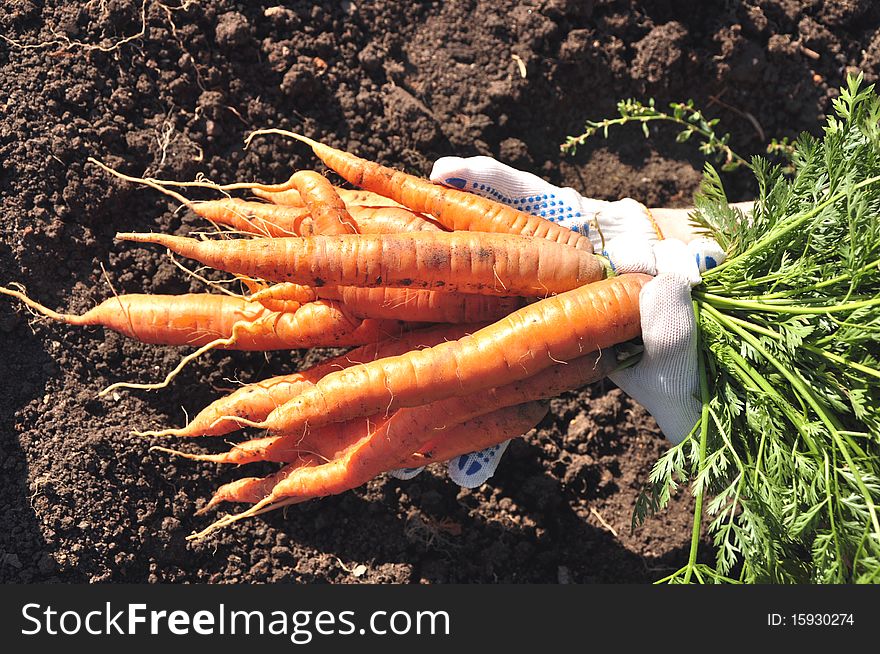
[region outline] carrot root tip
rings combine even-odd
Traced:
[[[131,431],[129,434],[140,437],[156,437],[179,436],[185,435],[182,429],[172,428],[162,430]]]
[[[183,451],[177,450],[171,448],[167,448],[160,446],[151,446],[148,451],[152,453],[153,452],[160,452],[186,458],[192,458],[199,455],[194,455]]]
[[[206,514],[213,509],[223,501],[223,500],[214,495],[205,506],[200,509],[194,512],[194,516],[201,516]]]

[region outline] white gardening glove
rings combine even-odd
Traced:
[[[700,272],[724,262],[724,252],[713,239],[695,239],[686,244],[678,239],[661,239],[661,231],[645,206],[629,198],[611,202],[586,198],[573,189],[556,187],[533,174],[516,170],[491,158],[479,156],[469,158],[447,157],[436,161],[431,174],[432,181],[485,196],[564,225],[589,237],[596,251],[605,254],[617,272],[642,272],[656,276],[640,292],[640,306],[644,352],[638,364],[609,376],[615,383],[653,415],[665,436],[673,443],[678,443],[690,433],[700,416],[699,386],[695,321],[689,290],[701,281]],[[457,457],[448,463],[448,475],[459,485],[470,488],[480,485],[493,475],[508,441],[487,450]],[[404,479],[414,477],[421,468],[392,471],[393,476]]]

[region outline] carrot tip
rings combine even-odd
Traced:
[[[154,437],[177,436],[185,435],[181,429],[175,428],[170,428],[163,430],[131,431],[129,434],[140,437]]]
[[[221,502],[219,500],[215,501],[213,497],[205,506],[198,510],[194,512],[194,516],[200,516],[204,515],[218,504]],[[187,540],[191,540],[188,537]]]
[[[140,233],[136,233],[118,232],[115,236],[116,240],[130,241],[141,242],[149,239],[155,235]]]
[[[295,139],[308,145],[313,148],[322,146],[320,143],[303,135],[291,131],[274,128],[254,130],[245,138],[245,148],[250,144],[251,140],[257,136],[271,134],[284,136]]]
[[[155,451],[178,456],[189,458],[193,456],[198,456],[181,451],[170,448],[167,448],[159,446],[151,446],[148,451],[151,453]]]

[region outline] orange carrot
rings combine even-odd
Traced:
[[[540,238],[469,232],[416,232],[403,234],[318,236],[303,238],[244,239],[213,241],[204,241],[162,234],[120,233],[118,239],[162,245],[181,255],[218,269],[275,282],[289,281],[316,287],[331,285],[371,287],[380,286],[441,289],[451,291],[512,296],[544,296],[565,291],[604,278],[605,269],[599,258],[588,252]]]
[[[256,202],[249,202],[234,198],[189,203],[190,208],[198,215],[214,223],[230,227],[242,233],[266,237],[312,236],[319,233],[309,207],[294,207]],[[349,220],[357,233],[370,234],[393,233],[412,231],[441,231],[440,227],[433,221],[407,209],[395,207],[373,207],[349,206]]]
[[[392,169],[320,143],[301,135],[282,130],[259,130],[251,135],[272,133],[285,135],[307,144],[322,161],[350,183],[394,200],[415,211],[434,216],[446,229],[509,233],[540,237],[592,252],[592,245],[587,237],[546,219],[525,213],[505,204],[499,203],[465,191],[450,188]],[[257,185],[253,187],[268,191],[280,191],[291,187],[290,181],[279,185]]]
[[[526,299],[519,297],[506,297],[437,291],[424,289],[378,288],[363,288],[348,286],[340,286],[333,289],[327,287],[318,289],[319,295],[338,300],[350,315],[365,318],[406,320],[412,322],[471,323],[495,321],[525,305]]]
[[[442,231],[442,227],[432,219],[402,207],[368,206],[360,206],[354,205],[349,208],[360,234],[384,234],[420,231]]]
[[[399,203],[381,195],[360,189],[350,189],[335,187],[336,191],[349,209],[353,206],[374,207],[402,207]],[[251,190],[255,196],[274,204],[292,207],[305,207],[301,194],[295,189],[276,192],[265,191],[259,188],[255,188]]]
[[[397,338],[372,342],[330,359],[303,371],[279,376],[244,386],[227,395],[216,400],[196,415],[184,428],[139,432],[138,435],[159,436],[218,436],[237,430],[241,427],[237,417],[253,421],[263,420],[274,410],[328,374],[353,366],[389,356],[394,356],[459,338],[482,328],[486,325],[478,323],[471,325],[442,326],[405,332]]]
[[[189,203],[190,208],[198,215],[212,222],[230,227],[243,233],[269,237],[298,236],[313,232],[312,218],[308,208],[302,207],[298,208],[255,202],[249,202],[235,198]]]
[[[103,326],[142,342],[150,344],[204,346],[212,344],[219,349],[266,350],[360,345],[401,333],[403,327],[399,321],[366,320],[351,318],[337,302],[321,300],[301,306],[295,313],[279,313],[268,310],[258,302],[251,302],[236,296],[212,294],[161,295],[129,294],[111,297],[82,315],[57,313],[32,300],[20,291],[0,287],[0,293],[17,298],[33,309],[51,318],[73,325]]]
[[[638,293],[650,277],[639,274],[627,274],[601,281],[531,304],[468,336],[422,350],[385,358],[330,374],[274,411],[262,422],[245,424],[279,433],[295,433],[307,423],[313,427],[425,404],[453,396],[473,396],[496,386],[529,377],[560,361],[569,361],[585,354],[634,338],[640,333]]]
[[[547,413],[550,404],[544,401],[530,401],[486,413],[444,430],[441,435],[436,436],[407,459],[397,461],[394,465],[403,468],[419,467],[435,462],[449,461],[464,454],[480,451],[527,432],[537,425]]]
[[[267,436],[234,444],[230,450],[215,454],[196,454],[159,446],[152,446],[149,451],[158,451],[193,460],[236,465],[266,460],[266,448],[279,440],[279,436]],[[146,435],[152,435],[148,431]]]
[[[249,501],[238,499],[242,497],[255,497],[257,501],[271,492],[272,488],[295,471],[301,469],[319,465],[322,461],[317,457],[305,455],[295,463],[287,465],[276,473],[265,478],[253,477],[247,477],[230,482],[220,487],[205,507],[197,511],[197,515],[205,513],[216,505],[224,501]]]
[[[315,171],[304,170],[295,172],[288,181],[293,188],[299,191],[305,206],[309,211],[314,222],[316,233],[328,235],[357,233],[357,229],[342,199],[327,179]]]
[[[258,302],[273,310],[278,310],[320,298],[338,300],[346,312],[355,317],[405,320],[410,322],[469,323],[495,321],[526,304],[526,298],[470,294],[419,289],[383,288],[364,288],[349,286],[328,286],[316,288],[290,283],[280,283],[263,289],[251,295],[249,299]]]

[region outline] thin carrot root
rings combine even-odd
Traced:
[[[164,194],[173,198],[188,208],[192,208],[196,203],[179,193],[178,193],[166,187],[172,185],[165,181],[150,177],[146,178],[128,175],[118,171],[97,159],[90,156],[87,161],[97,166],[111,175],[128,182],[147,186]],[[193,186],[212,186],[208,184],[200,183]]]
[[[262,513],[293,504],[300,503],[306,500],[291,497],[281,501],[276,501],[267,497],[257,503],[252,507],[246,511],[236,514],[231,514],[217,520],[204,529],[200,531],[187,536],[187,541],[196,541],[204,538],[214,532],[231,525],[241,520],[259,515]],[[207,505],[195,513],[199,515],[203,514],[224,500],[225,499],[212,500]]]
[[[233,332],[230,337],[219,339],[209,342],[183,358],[166,376],[163,381],[151,383],[121,382],[116,382],[99,391],[98,396],[103,397],[117,390],[122,389],[157,390],[167,387],[182,370],[191,362],[212,349],[230,347],[236,343],[240,331],[244,329],[244,324],[238,323],[233,326]]]
[[[19,288],[8,288],[4,286],[0,286],[0,294],[15,298],[21,301],[26,306],[33,311],[48,318],[72,325],[91,325],[95,324],[90,317],[88,313],[82,315],[78,315],[70,313],[59,313],[51,309],[28,297],[24,291],[24,287],[19,284],[13,284]]]

